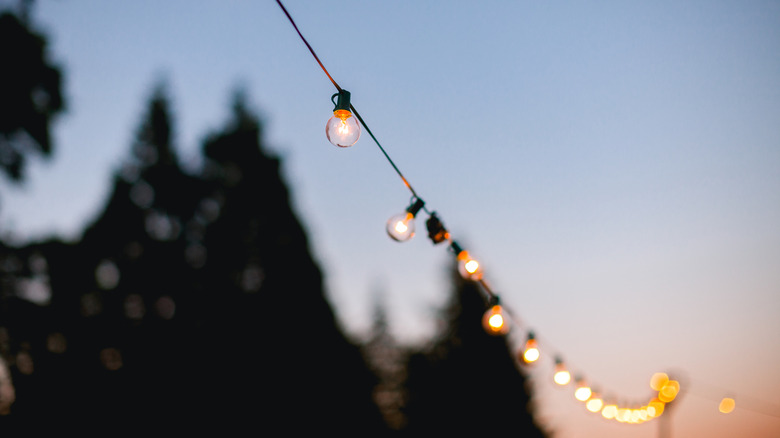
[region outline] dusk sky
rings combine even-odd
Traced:
[[[602,419],[551,382],[553,356],[560,355],[573,370],[619,401],[650,398],[649,378],[656,371],[674,372],[686,387],[669,419],[673,436],[780,437],[780,1],[531,2],[392,1],[384,2],[286,0],[284,4],[335,80],[352,94],[352,103],[431,211],[435,211],[458,242],[483,262],[485,278],[523,323],[512,332],[521,337],[531,328],[538,336],[544,357],[530,372],[539,404],[539,418],[561,437],[658,437],[658,421],[634,426]],[[449,298],[451,253],[426,238],[423,213],[417,220],[418,235],[409,242],[395,243],[383,231],[388,218],[409,206],[410,193],[365,131],[355,147],[339,149],[326,140],[325,123],[332,114],[331,95],[336,91],[274,1],[40,1],[34,4],[33,21],[50,39],[50,58],[63,67],[68,110],[54,125],[55,153],[50,161],[33,160],[23,186],[0,182],[0,232],[21,242],[54,235],[73,240],[104,206],[112,176],[125,158],[154,86],[166,83],[173,103],[175,144],[186,165],[196,166],[201,142],[227,120],[234,90],[243,88],[264,123],[264,143],[280,157],[295,207],[307,229],[313,251],[325,272],[327,292],[345,329],[356,338],[366,333],[377,301],[386,306],[394,334],[403,342],[420,342],[437,329],[436,312]],[[719,399],[728,395],[737,399],[737,409],[729,415],[717,413]]]

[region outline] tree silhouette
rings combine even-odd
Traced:
[[[477,284],[453,274],[454,293],[450,303],[443,313],[447,326],[425,351],[415,353],[409,358],[407,386],[409,397],[405,412],[408,423],[406,430],[411,436],[461,436],[465,434],[508,434],[526,437],[541,437],[546,434],[535,424],[531,414],[530,394],[524,374],[518,367],[505,337],[488,335],[482,327],[482,316],[487,306]]]
[[[62,76],[59,68],[47,61],[46,40],[43,35],[32,30],[26,21],[9,12],[0,12],[0,61],[3,66],[0,70],[0,168],[13,182],[23,180],[27,156],[34,154],[49,156],[52,150],[52,144],[49,127],[54,117],[65,108],[61,88]]]
[[[164,87],[156,88],[125,163],[116,175],[104,210],[84,232],[80,241],[71,244],[54,240],[15,247],[0,244],[0,321],[9,341],[0,345],[11,367],[17,398],[9,415],[0,416],[0,428],[21,433],[45,433],[76,428],[91,433],[141,432],[160,427],[180,433],[211,427],[226,432],[283,430],[297,435],[333,430],[342,435],[381,436],[387,429],[370,395],[376,379],[364,362],[359,348],[344,336],[325,297],[320,270],[309,250],[305,230],[290,206],[288,189],[280,174],[280,162],[262,148],[260,124],[238,94],[229,124],[209,137],[203,145],[204,167],[192,176],[180,168],[173,143],[173,124]]]

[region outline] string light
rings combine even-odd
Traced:
[[[576,387],[574,395],[577,400],[584,402],[588,400],[591,396],[592,392],[590,387],[586,384],[582,378],[577,378],[575,382],[576,382]]]
[[[508,333],[510,328],[507,318],[505,318],[503,308],[498,303],[498,298],[494,298],[491,302],[488,309],[484,314],[482,319],[483,327],[488,334],[495,335],[502,335]]]
[[[330,142],[339,147],[349,147],[356,143],[360,136],[361,125],[371,137],[412,194],[414,202],[401,215],[395,216],[388,221],[387,231],[391,238],[398,241],[409,240],[414,234],[414,217],[425,206],[408,181],[373,134],[358,112],[350,103],[350,93],[340,87],[328,72],[300,31],[281,1],[276,1],[315,59],[338,91],[331,99],[338,98],[334,103],[334,114],[326,126],[326,134]],[[672,380],[664,373],[656,373],[651,379],[650,387],[659,393],[646,404],[640,407],[610,403],[606,404],[597,391],[591,389],[582,378],[578,378],[574,395],[577,400],[584,402],[588,411],[601,414],[605,419],[614,419],[622,423],[639,424],[662,415],[667,403],[674,401],[680,391],[679,382]],[[426,224],[429,237],[435,245],[448,240],[458,262],[458,271],[465,279],[478,282],[483,288],[489,299],[490,306],[482,318],[487,332],[495,335],[508,333],[510,327],[507,316],[507,310],[498,304],[498,298],[488,287],[483,278],[482,265],[452,240],[450,235],[435,212],[430,214]],[[533,332],[529,332],[524,348],[518,355],[518,359],[528,364],[536,362],[541,355]],[[561,360],[556,358],[554,381],[560,385],[570,384],[571,376]],[[718,409],[724,413],[732,412],[736,402],[731,398],[723,398]]]
[[[566,368],[564,363],[560,358],[556,358],[555,363],[555,371],[553,379],[556,384],[563,386],[567,385],[571,380],[571,376],[569,372]]]
[[[415,226],[414,219],[417,214],[423,207],[424,203],[421,199],[417,198],[403,213],[393,216],[388,220],[386,228],[388,235],[393,239],[400,242],[411,239],[415,233]]]
[[[719,412],[726,414],[730,413],[734,410],[736,406],[736,401],[732,398],[727,397],[722,399],[719,405]]]
[[[360,126],[350,110],[350,93],[343,89],[332,96],[331,101],[338,96],[338,100],[334,102],[335,108],[332,116],[328,121],[326,125],[326,135],[329,141],[336,146],[344,148],[354,145],[358,140],[360,136]]]
[[[523,361],[528,364],[533,363],[539,359],[540,353],[538,349],[536,340],[533,332],[529,332],[528,336],[522,356]]]
[[[463,250],[456,242],[452,242],[451,247],[456,256],[458,263],[458,271],[464,279],[477,281],[482,279],[483,274],[481,264],[470,255],[468,251]]]

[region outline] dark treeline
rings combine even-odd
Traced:
[[[18,244],[0,239],[0,433],[7,437],[71,431],[90,436],[133,432],[218,430],[230,434],[307,434],[333,432],[341,436],[446,435],[492,431],[532,437],[543,436],[530,414],[530,397],[522,370],[518,368],[504,338],[487,336],[479,325],[485,305],[475,284],[455,279],[451,304],[443,312],[448,325],[427,347],[412,352],[394,343],[379,309],[376,330],[364,344],[346,337],[325,297],[322,272],[309,248],[304,227],[290,205],[288,187],[280,173],[280,161],[262,145],[262,127],[241,93],[236,95],[228,123],[201,143],[202,166],[194,173],[182,170],[173,141],[174,122],[165,88],[155,88],[122,167],[116,170],[105,206],[77,241],[49,240]],[[4,140],[28,131],[24,120],[3,131]],[[0,19],[1,27],[21,22],[8,13]],[[0,82],[7,89],[18,76],[2,74]],[[11,166],[4,171],[18,180]]]

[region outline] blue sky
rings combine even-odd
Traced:
[[[651,373],[675,368],[693,385],[672,419],[675,433],[681,436],[732,436],[750,425],[756,437],[780,434],[780,419],[739,409],[739,398],[780,405],[780,170],[780,3],[768,1],[617,2],[423,2],[289,1],[284,4],[337,82],[351,92],[354,105],[431,210],[436,210],[457,241],[482,260],[487,280],[549,350],[560,354],[578,371],[618,397],[644,398]],[[0,230],[26,240],[54,234],[74,237],[101,208],[113,173],[125,157],[153,87],[161,80],[168,82],[176,119],[176,143],[183,159],[195,160],[201,140],[226,120],[233,89],[242,85],[265,122],[265,143],[281,157],[296,207],[310,233],[313,248],[325,271],[329,295],[344,326],[356,336],[368,327],[377,294],[388,307],[393,330],[402,340],[417,341],[436,329],[435,310],[447,299],[449,253],[420,235],[399,245],[383,232],[386,219],[407,207],[410,195],[367,134],[352,148],[341,150],[328,143],[323,129],[332,109],[333,87],[274,2],[39,1],[32,16],[51,39],[51,56],[64,67],[69,110],[55,125],[56,150],[52,161],[33,163],[25,186],[0,185]],[[542,415],[565,436],[656,436],[656,425],[631,426],[608,423],[585,412],[569,395],[550,387],[545,366],[531,372],[540,394]],[[713,408],[721,391],[737,394],[738,412],[721,416]]]

